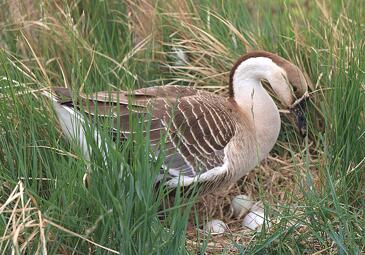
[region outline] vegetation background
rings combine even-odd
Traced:
[[[140,1],[94,0],[1,0],[0,5],[0,254],[31,254],[306,254],[365,254],[365,113],[365,5],[363,0],[318,0],[226,1],[220,0]],[[241,55],[255,48],[275,52],[300,66],[312,81],[307,113],[309,136],[304,140],[299,138],[283,113],[283,128],[277,144],[269,157],[248,176],[227,190],[198,199],[193,196],[185,198],[178,191],[173,206],[165,207],[166,191],[163,187],[155,188],[153,181],[162,163],[163,155],[152,161],[146,156],[149,152],[149,143],[140,126],[136,125],[137,135],[120,149],[111,150],[105,162],[100,151],[95,147],[91,162],[86,162],[78,148],[64,140],[49,101],[40,95],[40,91],[51,86],[71,87],[74,93],[137,88],[173,83],[209,90],[224,95],[227,89],[227,77],[232,63]],[[267,214],[273,222],[273,226],[258,233],[241,228],[240,219],[234,219],[229,212],[230,199],[239,192],[264,201]],[[202,229],[206,220],[217,217],[229,223],[230,230],[222,236],[205,235]],[[92,184],[88,190],[83,187],[82,178],[88,165],[93,169]],[[105,127],[105,144],[111,143]],[[99,128],[108,125],[95,122]]]

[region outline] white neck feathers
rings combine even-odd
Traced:
[[[273,62],[270,58],[261,57],[250,58],[242,62],[235,70],[231,86],[233,86],[234,98],[237,103],[249,119],[254,130],[257,143],[258,161],[266,157],[276,142],[280,129],[280,117],[278,109],[273,100],[261,84],[261,80],[267,80],[280,99],[285,104],[290,105],[292,101],[291,91],[286,80],[286,76],[285,71]]]
[[[280,100],[284,105],[289,106],[293,104],[293,98],[291,89],[289,84],[287,80],[287,76],[286,72],[269,58],[265,57],[257,57],[255,58],[250,58],[246,60],[239,64],[234,73],[233,78],[232,84],[235,97],[241,92],[242,85],[244,86],[246,80],[252,80],[256,81],[267,80]]]

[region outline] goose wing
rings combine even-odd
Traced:
[[[81,95],[81,103],[85,112],[91,116],[106,117],[113,118],[113,132],[119,132],[122,136],[127,137],[133,133],[130,122],[132,114],[138,116],[138,122],[145,122],[150,124],[149,128],[143,131],[148,133],[154,153],[165,153],[164,167],[169,171],[160,174],[166,174],[172,185],[176,185],[176,180],[182,177],[187,179],[184,185],[188,185],[199,177],[205,175],[201,180],[210,179],[226,171],[224,150],[235,133],[236,123],[231,113],[233,109],[229,102],[224,98],[210,93],[183,86],[164,86],[140,89],[129,92],[100,92],[90,95]],[[55,88],[56,95],[70,98],[62,103],[71,107],[75,107],[70,97],[69,90]]]

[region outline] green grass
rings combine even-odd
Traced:
[[[113,251],[122,254],[191,254],[200,253],[229,254],[235,252],[249,254],[359,254],[365,252],[365,188],[365,66],[364,19],[365,7],[361,1],[272,1],[248,1],[244,4],[238,1],[199,0],[200,6],[190,1],[192,23],[174,17],[162,6],[157,13],[160,31],[140,48],[134,48],[125,4],[114,1],[60,1],[53,3],[34,1],[35,14],[22,22],[9,15],[9,4],[0,3],[0,109],[0,251],[4,255],[11,251],[31,254],[47,250],[49,254],[107,254]],[[240,231],[229,233],[224,240],[204,235],[198,231],[187,230],[190,224],[201,225],[210,216],[194,206],[195,196],[185,198],[178,192],[173,205],[167,206],[168,192],[162,187],[155,187],[153,180],[162,165],[163,155],[154,160],[149,160],[149,142],[141,130],[148,128],[136,126],[137,134],[128,140],[121,149],[111,147],[111,142],[106,130],[102,131],[103,139],[110,150],[106,162],[97,146],[89,138],[93,153],[92,161],[87,163],[78,147],[68,143],[61,133],[50,103],[37,92],[41,89],[50,86],[69,86],[77,94],[80,89],[86,93],[102,90],[127,89],[173,83],[189,85],[225,94],[229,69],[236,58],[251,49],[263,49],[276,52],[302,67],[313,82],[307,113],[309,128],[309,138],[302,141],[285,118],[279,141],[272,154],[286,161],[293,171],[292,190],[285,186],[285,199],[280,199],[265,186],[267,181],[259,170],[254,182],[257,198],[265,199],[271,218],[276,221],[273,228],[257,233],[251,232],[244,243]],[[173,66],[171,55],[172,47],[179,47],[188,52],[189,61],[187,66]],[[82,178],[89,163],[92,170],[92,184],[88,191],[83,187]],[[211,242],[223,244],[224,249],[212,249]],[[89,137],[100,123],[94,123],[88,132]],[[243,191],[248,183],[239,182]]]

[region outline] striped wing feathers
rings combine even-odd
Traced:
[[[157,153],[161,150],[160,145],[161,139],[165,137],[166,142],[162,148],[165,154],[165,165],[171,177],[176,177],[180,175],[194,177],[213,168],[223,165],[224,157],[224,149],[234,135],[236,127],[236,123],[231,114],[231,105],[226,99],[213,94],[187,87],[179,86],[165,86],[140,89],[129,92],[100,92],[87,96],[81,95],[80,103],[87,114],[91,116],[96,115],[100,117],[113,117],[114,131],[120,131],[122,135],[127,136],[131,133],[130,126],[130,114],[134,113],[141,117],[140,122],[150,122],[149,134],[152,146]],[[56,88],[54,92],[61,97],[69,96],[69,100],[62,103],[73,107],[69,92]]]

